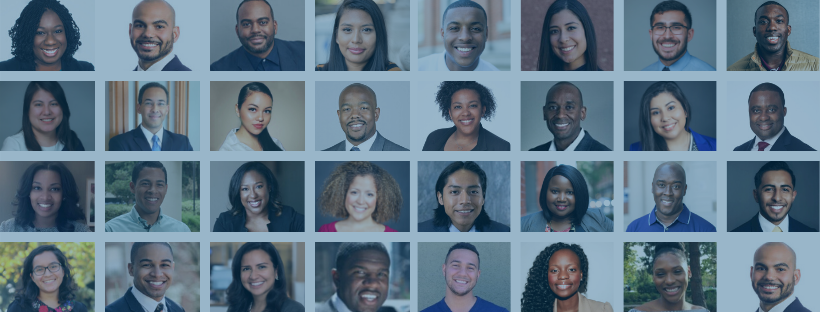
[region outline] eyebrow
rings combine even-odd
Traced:
[[[674,180],[670,183],[682,183],[680,184],[684,183],[680,180]],[[658,179],[658,180],[655,181],[657,182],[668,182],[665,180]]]
[[[765,184],[763,185],[764,189],[766,187],[775,187],[776,189],[777,185],[771,184]],[[784,187],[788,187],[793,188],[793,186],[788,184],[783,184],[779,186]]]
[[[168,25],[167,21],[163,20],[158,20],[151,23],[152,24],[154,25],[159,24],[163,24]],[[134,20],[134,23],[137,23],[148,24],[148,23],[142,20],[138,19]]]
[[[59,185],[60,183],[61,182],[57,182],[50,184],[51,185]],[[37,181],[33,181],[33,184],[43,184]]]
[[[366,23],[368,24],[363,24],[359,27],[371,26],[371,27],[375,25],[371,23]],[[340,24],[343,26],[354,26],[353,24],[345,23]]]
[[[553,100],[550,100],[546,103],[549,104],[561,104],[561,102]],[[575,104],[575,101],[573,100],[568,100],[563,103],[565,104]]]
[[[456,259],[452,259],[450,262],[451,264],[454,263],[462,263],[462,261]],[[468,265],[477,266],[477,265],[471,262],[465,262],[467,266]]]
[[[564,26],[570,25],[573,24],[578,24],[578,22],[572,21],[571,22],[565,23]],[[553,27],[557,27],[560,25],[556,25],[554,26],[550,26],[551,28]]]
[[[142,259],[138,261],[141,263],[144,262],[153,262],[153,260],[149,259]],[[163,259],[159,261],[162,262],[169,262],[173,263],[173,260],[169,259]]]
[[[480,188],[480,186],[478,185],[470,185],[466,186],[454,185],[449,185],[448,188],[478,188],[476,187]]]
[[[152,182],[151,180],[146,178],[147,179],[142,179],[138,180],[139,183],[144,182]],[[158,182],[166,183],[166,181],[164,180],[155,180]]]

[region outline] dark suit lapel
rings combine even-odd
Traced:
[[[142,306],[136,298],[131,292],[131,288],[129,287],[124,297],[130,311],[135,312],[144,312],[144,308]]]
[[[173,147],[174,147],[176,143],[174,139],[173,133],[168,130],[164,129],[163,130],[163,139],[161,143],[161,151],[174,151]]]
[[[749,222],[750,222],[751,228],[750,232],[762,232],[762,228],[760,224],[757,213]]]
[[[244,71],[255,71],[254,67],[250,62],[245,54],[244,48],[240,47],[238,51],[236,59],[239,70]]]
[[[371,146],[370,151],[383,151],[385,141],[383,137],[377,132],[376,137],[373,144]]]
[[[287,49],[281,41],[274,39],[275,45],[274,43],[274,48],[276,49],[279,56],[280,68],[283,71],[293,71],[295,66],[295,62],[291,56],[289,49]]]
[[[139,127],[129,132],[131,135],[133,140],[137,146],[139,151],[151,151],[151,147],[149,143],[143,134],[141,129]]]
[[[771,151],[786,151],[788,150],[788,146],[791,142],[792,137],[786,128],[784,131],[774,144],[771,149]]]
[[[592,140],[590,136],[586,130],[584,132],[584,136],[574,150],[575,151],[589,151],[592,143]]]

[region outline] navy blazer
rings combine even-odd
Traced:
[[[584,136],[574,150],[575,151],[611,151],[611,149],[607,147],[593,138],[591,136],[585,129],[584,131]],[[553,140],[544,144],[534,147],[528,151],[549,151]]]
[[[789,133],[788,129],[786,128],[769,151],[815,151],[815,149],[811,147]],[[750,140],[736,147],[733,151],[752,151],[752,146],[754,145],[755,137]]]
[[[151,151],[151,146],[139,126],[137,128],[125,133],[116,136],[110,139],[109,144],[109,151]],[[193,151],[193,149],[188,138],[183,135],[173,133],[163,128],[163,138],[161,144],[161,151]]]
[[[136,312],[143,312],[145,311],[143,307],[136,298],[131,292],[131,287],[129,287],[124,296],[118,299],[105,307],[105,312],[123,312],[127,311]],[[165,298],[166,305],[164,311],[171,312],[184,312],[185,310],[180,306],[169,298]]]
[[[437,226],[433,223],[435,219],[432,219],[425,221],[418,224],[417,232],[449,232],[449,225],[445,226]],[[489,225],[485,226],[482,230],[482,232],[510,232],[510,227],[495,221],[491,220]]]
[[[753,215],[752,219],[745,223],[730,231],[732,232],[762,232],[762,228],[759,222],[758,218],[758,214]],[[805,225],[799,222],[794,218],[790,215],[788,215],[789,221],[789,232],[818,232],[818,230]]]
[[[369,151],[408,151],[408,149],[401,146],[387,139],[382,136],[377,132],[376,137]],[[346,145],[345,141],[341,141],[341,142],[329,148],[322,150],[325,151],[346,151]]]
[[[36,71],[36,66],[33,61],[27,62],[17,57],[14,57],[6,61],[0,62],[0,71]],[[83,61],[79,61],[72,57],[64,57],[62,60],[61,71],[95,71],[93,64]]]
[[[182,64],[178,57],[178,56],[175,55],[173,59],[167,64],[162,69],[162,71],[191,71],[191,69]],[[139,66],[135,67],[134,71],[138,71],[139,67]]]
[[[305,45],[304,41],[287,41],[274,38],[274,46],[279,56],[279,64],[282,71],[305,71]],[[240,47],[211,64],[210,71],[255,71],[254,67],[243,52],[244,47]]]
[[[803,306],[800,302],[798,298],[795,298],[795,301],[793,302],[788,306],[786,308],[783,312],[811,312],[811,311]]]
[[[716,151],[716,139],[714,138],[699,134],[690,128],[696,146],[699,151]],[[629,150],[632,151],[642,151],[642,143],[639,141],[631,144]]]
[[[487,130],[480,124],[479,135],[476,146],[471,151],[510,151],[510,143]],[[434,131],[428,135],[422,150],[425,151],[443,151],[447,141],[452,134],[458,129],[454,125],[453,127],[440,129]]]

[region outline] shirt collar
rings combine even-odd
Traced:
[[[450,227],[449,228],[449,232],[461,232],[459,229],[454,226],[455,225],[451,223]],[[468,232],[477,232],[475,225],[473,225]]]
[[[688,65],[691,60],[692,56],[688,53],[688,49],[680,59],[679,59],[674,63],[666,67],[669,67],[670,71],[681,71]],[[661,62],[661,71],[665,65]]]
[[[577,147],[585,135],[583,128],[581,128],[579,134],[576,138],[564,151],[574,151]],[[550,143],[549,151],[557,151],[556,147],[555,146],[555,140],[553,140],[551,145]]]
[[[341,299],[336,293],[334,293],[331,299],[331,301],[337,312],[352,312],[345,304]]]
[[[153,139],[154,134],[152,133],[146,128],[141,124],[140,123],[140,128],[145,136],[148,142],[150,147],[153,147],[153,142],[152,137]],[[164,128],[159,131],[156,134],[159,140],[160,147],[162,146],[164,130]]]
[[[140,304],[145,310],[147,312],[154,312],[154,311],[159,303],[162,303],[165,308],[162,310],[168,311],[167,305],[165,299],[165,295],[160,301],[156,301],[142,293],[135,287],[131,287],[131,292]]]
[[[770,144],[765,148],[764,147],[764,151],[770,151],[772,147],[776,142],[779,137],[783,134],[786,128],[785,125],[775,136],[767,140],[762,140],[757,136],[755,136],[755,140],[751,150],[753,151],[757,151],[758,149],[758,143],[761,142],[765,142]]]
[[[137,224],[144,227],[148,227],[148,225],[147,220],[144,219],[140,217],[134,205],[130,213],[131,219]],[[160,224],[163,217],[163,215],[161,212],[161,208],[157,219],[157,221],[150,227],[157,226]]]
[[[762,232],[773,232],[774,228],[776,225],[772,223],[764,217],[758,212],[758,220],[762,230]],[[778,226],[780,227],[782,232],[789,232],[789,219],[788,214]]]
[[[778,304],[771,308],[768,312],[784,312],[786,308],[792,304],[796,299],[796,295],[795,297],[793,293],[787,299]],[[764,311],[761,306],[757,311],[759,312],[763,312]]]
[[[673,226],[676,222],[680,222],[688,225],[690,222],[692,213],[684,203],[683,205],[683,209],[677,218],[668,226],[665,225],[657,219],[656,212],[657,206],[653,207],[652,211],[649,216],[648,220],[648,224],[651,225],[656,222],[664,226],[665,229]]]
[[[371,148],[375,140],[378,135],[378,131],[376,131],[376,133],[367,140],[356,146],[361,150],[359,151],[370,151]],[[350,151],[353,146],[354,148],[354,146],[346,137],[345,140],[346,151]]]
[[[137,70],[138,71],[163,71],[161,70],[177,56],[174,54],[168,54],[160,60],[152,65],[147,69],[143,69],[141,68],[138,63]]]
[[[278,66],[280,66],[279,61],[278,51],[275,44],[271,50],[265,58],[267,60]],[[242,50],[247,57],[254,69],[260,66],[262,59],[250,53],[243,47]]]

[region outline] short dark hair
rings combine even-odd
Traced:
[[[238,18],[238,13],[241,6],[247,2],[254,1],[260,1],[264,2],[269,6],[270,10],[271,19],[274,20],[275,20],[274,15],[272,8],[272,7],[268,1],[266,0],[243,0],[239,5],[237,8],[236,15],[236,19],[237,25],[239,21]]]
[[[484,8],[479,4],[471,0],[457,0],[448,6],[443,13],[442,18],[442,26],[444,26],[444,18],[446,17],[449,10],[455,8],[476,8],[482,11],[485,17],[485,27],[488,19],[487,14]]]
[[[157,168],[162,170],[165,175],[165,179],[166,185],[168,182],[167,175],[167,171],[162,163],[158,161],[144,161],[136,164],[132,171],[132,183],[136,183],[140,173],[143,169],[148,168]]]
[[[169,102],[169,93],[167,88],[163,85],[157,82],[151,82],[146,84],[141,87],[138,93],[138,104],[142,104],[143,99],[143,95],[146,90],[150,88],[160,88],[165,92],[166,96],[166,102]]]
[[[336,258],[335,265],[336,270],[342,270],[347,261],[354,253],[365,250],[374,250],[383,253],[388,259],[388,264],[390,260],[390,256],[386,248],[383,243],[377,242],[343,242],[339,247]]]
[[[463,249],[471,251],[475,253],[478,259],[479,264],[478,262],[477,264],[480,269],[480,257],[479,253],[474,245],[470,243],[466,242],[459,242],[450,247],[447,254],[445,258],[445,265],[447,260],[447,259],[452,252],[453,251],[457,249]]]
[[[273,208],[274,214],[268,217],[280,216],[282,213],[282,205],[279,201],[279,185],[277,180],[269,168],[261,162],[248,162],[243,164],[236,170],[231,179],[229,185],[229,200],[231,204],[231,210],[232,215],[238,215],[246,213],[241,197],[241,186],[244,176],[247,172],[254,171],[258,173],[265,179],[269,189],[268,205],[267,209]]]
[[[486,199],[487,183],[487,177],[485,171],[476,163],[472,161],[455,161],[449,165],[442,171],[437,180],[435,187],[436,194],[444,194],[444,188],[449,177],[456,172],[460,170],[467,170],[473,172],[478,176],[482,192],[482,197]],[[439,227],[451,225],[451,221],[445,210],[444,206],[437,202],[438,205],[434,212],[434,225]],[[491,220],[486,211],[486,207],[482,207],[479,215],[475,220],[474,225],[478,231],[482,231],[483,227],[491,225]]]
[[[17,210],[15,214],[15,224],[20,227],[34,227],[33,222],[36,218],[36,214],[31,204],[30,196],[34,177],[38,171],[44,170],[56,172],[60,177],[60,182],[62,189],[62,199],[56,220],[56,226],[59,232],[75,232],[75,227],[72,221],[82,221],[85,217],[78,204],[80,200],[79,193],[76,181],[71,172],[62,162],[50,162],[37,162],[29,166],[20,178],[18,188],[14,200],[12,204],[17,206]]]
[[[756,24],[757,15],[757,11],[758,11],[762,8],[769,5],[777,5],[783,8],[786,13],[787,24],[788,26],[788,21],[790,21],[788,10],[781,4],[775,1],[766,1],[758,7],[755,11],[755,22]]]
[[[148,245],[155,244],[163,245],[167,247],[171,253],[172,258],[173,256],[173,249],[169,243],[165,242],[134,242],[131,247],[130,256],[130,260],[133,266],[134,264],[135,266],[135,258],[140,248],[141,248]]]
[[[539,203],[546,220],[550,220],[550,213],[547,207],[547,202],[546,198],[548,190],[549,183],[554,176],[562,176],[569,180],[573,188],[575,203],[573,215],[574,221],[577,225],[587,212],[589,204],[589,192],[585,178],[580,171],[573,167],[568,165],[560,165],[554,167],[549,170],[544,179],[539,196]]]
[[[782,104],[785,108],[786,101],[785,103],[785,97],[784,93],[780,87],[772,83],[768,82],[764,82],[756,86],[750,93],[747,102],[751,100],[752,95],[754,92],[763,91],[770,91],[777,92],[781,99]]]
[[[659,81],[649,86],[643,95],[640,105],[639,120],[639,132],[643,151],[668,151],[668,147],[664,138],[657,134],[654,130],[651,124],[651,117],[650,106],[652,99],[663,93],[669,93],[679,101],[686,114],[686,120],[684,128],[686,131],[690,131],[690,122],[692,118],[692,112],[691,107],[682,90],[674,81]]]
[[[79,29],[67,8],[57,0],[31,0],[23,10],[13,26],[8,32],[11,39],[11,54],[20,59],[35,66],[34,63],[35,58],[33,45],[34,39],[41,17],[47,10],[51,10],[59,17],[63,24],[67,43],[67,46],[61,60],[70,60],[81,45]]]
[[[784,171],[788,172],[792,180],[792,188],[796,188],[796,178],[793,172],[789,167],[787,163],[783,161],[769,161],[760,168],[754,177],[755,189],[759,188],[762,182],[762,178],[765,173],[771,171]]]
[[[475,91],[478,94],[481,105],[485,108],[482,118],[489,121],[494,114],[496,107],[496,102],[492,92],[486,87],[474,81],[445,81],[440,83],[435,100],[438,105],[443,118],[447,121],[451,121],[449,114],[453,95],[460,90],[467,89]]]
[[[654,15],[664,13],[668,11],[680,11],[684,13],[685,17],[686,26],[691,29],[692,25],[691,15],[687,7],[682,3],[678,1],[674,0],[667,0],[657,4],[653,10],[650,16],[650,27],[655,26],[653,25],[654,19]]]

